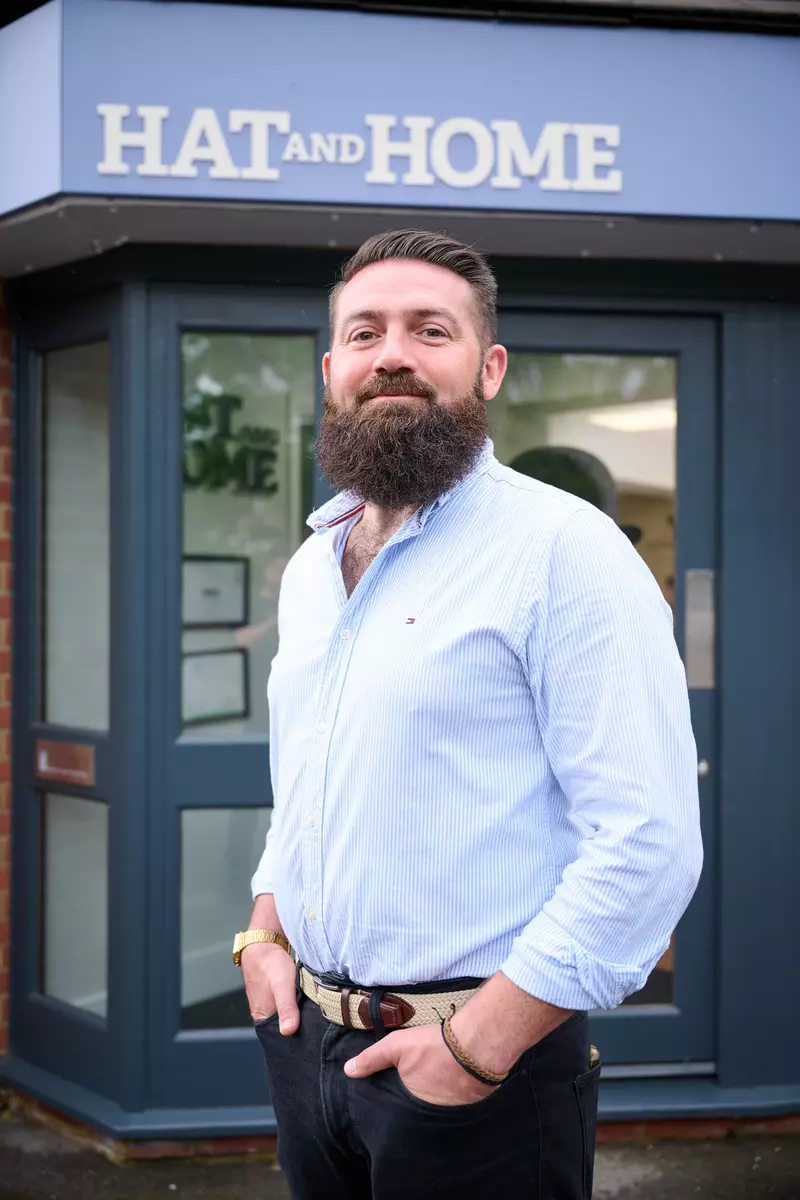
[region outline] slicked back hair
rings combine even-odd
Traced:
[[[497,283],[493,272],[485,256],[474,248],[440,233],[408,229],[389,231],[375,235],[364,242],[351,258],[344,263],[340,280],[331,290],[329,304],[330,331],[333,338],[338,296],[346,284],[367,267],[376,263],[397,260],[419,261],[449,270],[465,279],[472,289],[478,335],[484,350],[496,340],[496,317]]]

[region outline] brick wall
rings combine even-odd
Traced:
[[[10,762],[11,756],[11,635],[12,553],[11,532],[12,496],[11,491],[12,453],[11,406],[11,339],[3,293],[3,286],[0,281],[0,1055],[7,1049],[8,1037],[10,939],[10,852],[11,788]]]

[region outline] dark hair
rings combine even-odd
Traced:
[[[485,256],[472,247],[439,233],[409,229],[383,232],[368,239],[343,266],[340,281],[331,289],[329,306],[331,334],[334,326],[336,305],[339,293],[360,271],[375,263],[401,259],[424,262],[447,269],[465,279],[472,289],[476,308],[476,321],[481,342],[486,347],[496,340],[496,314],[497,282]]]

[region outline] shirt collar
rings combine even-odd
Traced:
[[[316,533],[323,533],[353,517],[365,507],[363,500],[354,491],[343,491],[311,513],[306,522]],[[488,469],[494,458],[494,446],[491,440],[487,439],[475,463],[468,474],[426,507],[421,515],[423,522],[431,512],[444,505]]]

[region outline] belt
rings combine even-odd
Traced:
[[[380,1016],[386,1029],[398,1029],[439,1023],[451,1013],[459,1011],[479,990],[474,987],[465,990],[418,993],[384,991],[380,1001]],[[370,991],[351,987],[334,987],[323,984],[305,968],[300,966],[300,984],[303,994],[316,1003],[327,1020],[351,1030],[373,1030],[373,1022],[369,1011]]]

